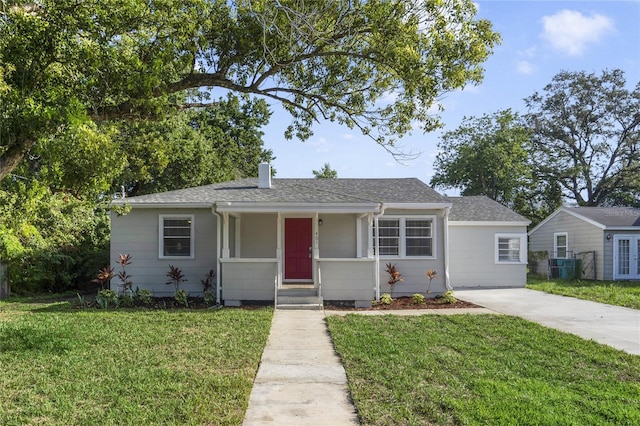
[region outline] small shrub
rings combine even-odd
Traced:
[[[436,270],[432,269],[429,269],[426,273],[425,271],[425,275],[429,280],[427,290],[427,297],[430,293],[430,290],[432,281],[436,278],[438,274]]]
[[[208,290],[203,292],[204,302],[207,305],[212,305],[217,303],[216,296],[216,294],[212,291]]]
[[[442,295],[442,299],[444,303],[448,304],[452,304],[457,302],[457,299],[453,290],[449,290]]]
[[[184,290],[177,290],[174,295],[174,298],[177,303],[182,306],[187,307],[188,307],[188,301],[187,292]]]
[[[151,305],[152,301],[152,295],[150,290],[146,289],[136,289],[135,298],[140,304],[147,306]]]
[[[393,301],[394,300],[390,294],[386,293],[382,294],[380,299],[380,303],[386,305],[390,305]]]
[[[425,296],[419,293],[417,293],[412,296],[414,304],[420,305],[425,303]]]
[[[101,289],[110,288],[110,282],[114,275],[114,269],[109,265],[98,271],[97,278],[91,281],[95,283],[100,283]]]
[[[108,289],[104,289],[99,291],[96,297],[96,303],[99,308],[106,309],[112,307],[118,307],[118,294],[114,290]]]
[[[89,307],[89,304],[85,298],[85,297],[77,293],[78,303],[77,307],[85,308]]]
[[[389,261],[386,265],[385,273],[386,271],[389,275],[388,284],[390,285],[391,291],[392,296],[394,291],[395,285],[399,282],[403,282],[404,280],[401,275],[397,268],[397,264],[391,264]]]
[[[200,280],[203,287],[203,295],[205,304],[210,305],[217,303],[216,292],[216,285],[215,281],[216,273],[212,268],[206,276],[205,274],[205,279]]]
[[[120,306],[129,307],[130,307],[134,306],[135,300],[134,301],[134,296],[130,293],[124,293],[126,294],[121,294],[119,297],[119,302]]]
[[[131,254],[119,254],[118,262],[122,269],[117,275],[121,282],[120,284],[121,288],[121,294],[124,295],[133,292],[133,283],[130,278],[132,277],[126,271],[126,266],[131,264]]]
[[[165,284],[168,285],[172,284],[175,286],[176,294],[180,290],[179,288],[180,284],[187,281],[185,277],[180,268],[169,265],[170,270],[166,275],[170,280]]]

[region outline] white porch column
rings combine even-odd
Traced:
[[[222,254],[222,258],[226,259],[230,257],[229,240],[229,212],[222,212],[223,220],[223,241]]]
[[[367,258],[373,258],[374,256],[374,246],[372,245],[373,239],[373,213],[369,213],[367,219]]]
[[[319,214],[320,213],[316,212],[313,217],[312,230],[313,234],[312,247],[313,258],[315,262],[315,260],[319,259]]]
[[[280,211],[277,213],[276,246],[277,272],[277,284],[278,288],[282,288],[283,274],[282,266],[283,264],[283,252],[282,248],[283,242],[283,219]]]

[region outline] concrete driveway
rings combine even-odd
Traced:
[[[631,354],[640,355],[640,310],[615,306],[521,288],[511,289],[467,289],[454,291],[457,298],[483,306],[499,313],[516,316],[553,328],[620,349]]]

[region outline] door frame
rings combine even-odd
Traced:
[[[640,234],[616,234],[613,238],[613,280],[622,280],[627,279],[631,280],[640,279],[640,265],[637,263],[640,262]],[[629,240],[629,274],[620,274],[619,269],[619,240]]]
[[[282,250],[281,273],[282,279],[281,281],[283,284],[295,282],[314,284],[316,284],[318,243],[317,214],[310,214],[283,214],[281,217],[281,232]],[[311,220],[311,256],[311,279],[287,279],[286,276],[286,225],[285,223],[287,219],[307,219]]]

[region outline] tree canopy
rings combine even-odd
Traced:
[[[315,178],[325,178],[334,179],[338,177],[338,175],[337,171],[331,168],[330,163],[325,163],[321,169],[319,170],[312,170],[312,172]]]
[[[394,139],[410,131],[417,120],[426,132],[441,125],[428,110],[443,93],[482,81],[482,65],[499,39],[488,21],[475,18],[475,5],[469,0],[418,1],[348,0],[267,1],[263,0],[128,0],[43,0],[36,3],[22,1],[2,2],[0,9],[0,181],[12,171],[35,144],[81,127],[86,132],[98,132],[89,121],[163,117],[167,112],[216,103],[208,98],[211,89],[219,88],[238,93],[254,95],[280,102],[293,119],[284,136],[305,139],[312,135],[312,123],[329,119],[359,130],[393,152]]]
[[[438,187],[451,187],[459,189],[463,195],[485,195],[508,206],[514,201],[515,193],[527,185],[531,177],[528,159],[529,131],[520,124],[518,115],[509,110],[503,110],[490,115],[484,115],[479,118],[474,117],[466,118],[456,130],[446,132],[438,145],[438,152],[434,165],[435,174],[431,180],[431,185]]]
[[[561,186],[565,196],[576,201],[580,205],[591,206],[639,203],[640,180],[640,81],[631,92],[626,87],[626,80],[622,70],[605,71],[599,76],[594,73],[578,72],[562,72],[556,75],[541,93],[536,93],[524,100],[528,109],[527,122],[532,131],[532,164],[540,172],[540,178],[547,181],[554,180]]]
[[[560,72],[543,91],[524,99],[528,112],[522,117],[507,110],[480,117],[465,118],[457,129],[444,134],[438,146],[439,152],[434,164],[435,174],[431,181],[432,186],[459,188],[463,195],[486,195],[514,209],[536,223],[562,204],[564,198],[581,205],[590,206],[620,205],[640,207],[640,81],[632,91],[627,89],[624,74],[621,70],[603,71],[600,76],[583,72]]]

